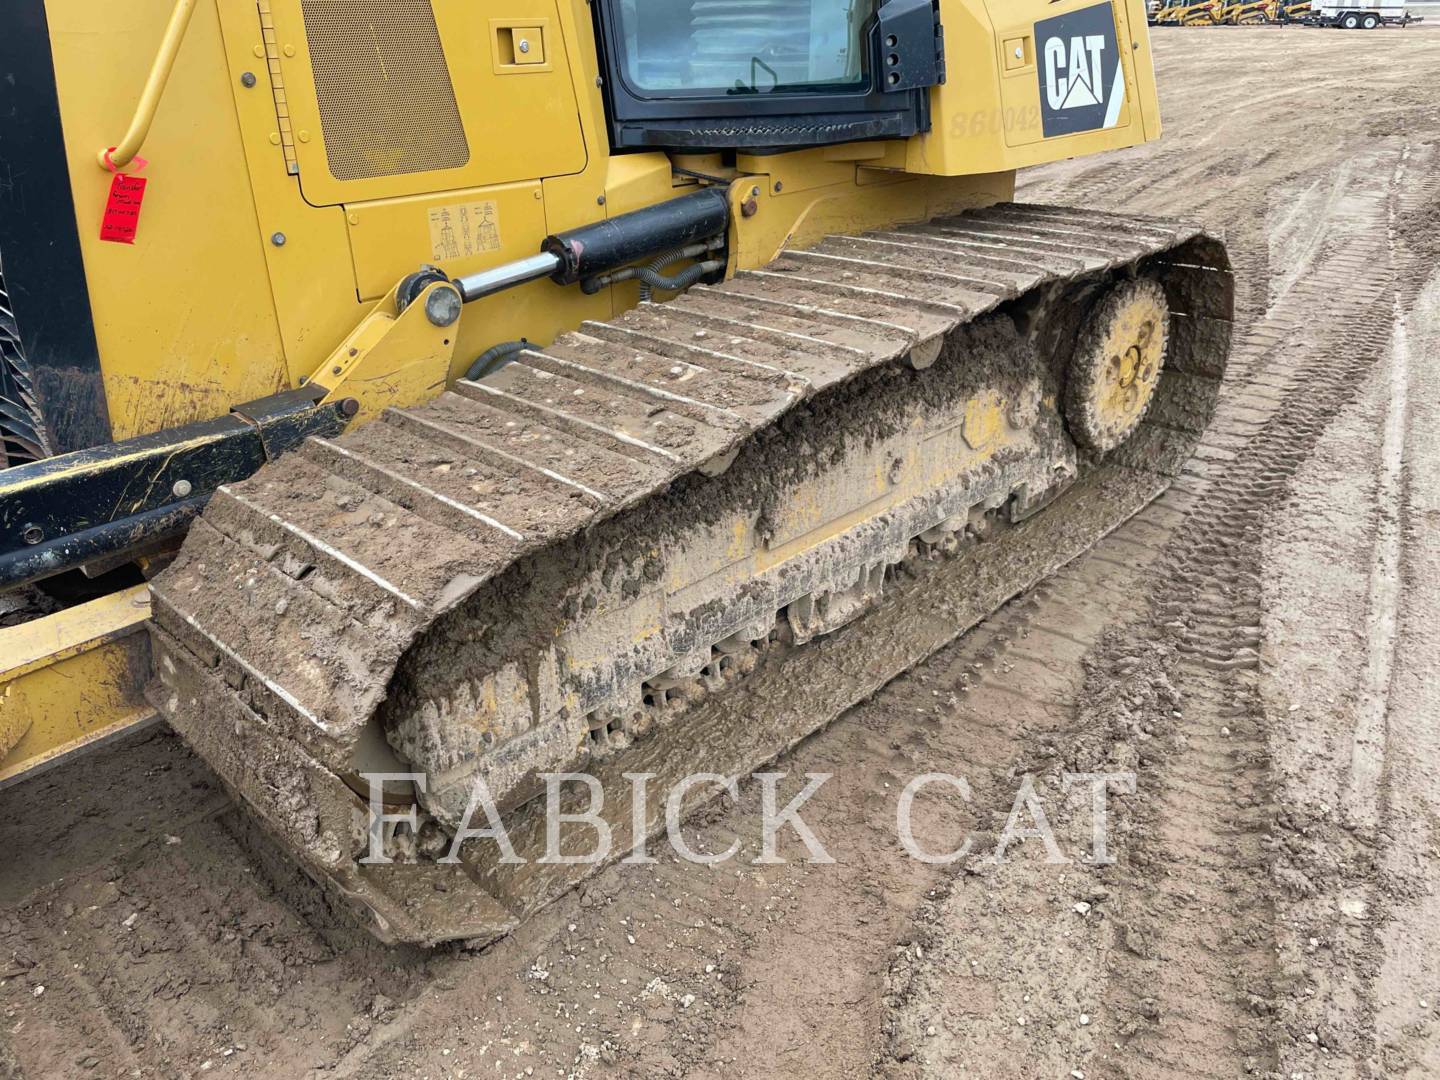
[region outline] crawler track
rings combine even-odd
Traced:
[[[624,772],[739,774],[766,761],[1093,544],[1161,491],[1189,456],[1213,409],[1228,350],[1233,290],[1223,247],[1187,225],[1084,211],[1006,206],[922,226],[830,240],[727,283],[569,335],[491,378],[332,442],[320,440],[217,497],[156,589],[157,705],[308,868],[373,914],[381,937],[420,941],[496,938],[594,867],[503,867],[484,851],[466,853],[468,875],[430,862],[481,778],[506,812],[521,853],[544,850],[532,800],[539,772],[584,767],[611,787]],[[1144,425],[1120,450],[1098,462],[1076,454],[1058,410],[1067,346],[1089,301],[1110,282],[1137,273],[1164,284],[1173,320],[1166,370]],[[412,864],[361,871],[355,774],[402,768],[426,774],[420,800],[436,822],[406,844]],[[631,843],[628,806],[615,822],[617,855]]]

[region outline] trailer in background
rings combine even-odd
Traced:
[[[1338,0],[1332,3],[1321,0],[1313,5],[1309,21],[1317,25],[1338,27],[1346,29],[1374,29],[1383,25],[1395,25],[1403,27],[1411,23],[1421,21],[1419,17],[1412,15],[1403,3],[1394,3],[1387,0]]]

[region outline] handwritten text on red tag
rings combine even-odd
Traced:
[[[147,182],[146,178],[116,173],[113,178],[103,217],[100,238],[104,241],[133,244],[137,233],[140,213]]]

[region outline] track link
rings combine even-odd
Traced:
[[[1077,210],[1007,205],[922,225],[829,240],[723,284],[571,333],[498,373],[335,440],[317,440],[214,498],[173,567],[155,582],[156,705],[312,873],[370,913],[382,938],[493,940],[596,866],[501,865],[492,849],[466,850],[463,872],[433,862],[437,842],[462,819],[474,781],[485,780],[522,854],[544,851],[544,827],[533,800],[541,772],[584,770],[624,792],[623,772],[741,774],[770,759],[1091,545],[1164,489],[1189,455],[1212,414],[1228,351],[1234,291],[1223,246],[1190,225]],[[1139,432],[1103,459],[1078,454],[1057,407],[1078,312],[1107,285],[1130,275],[1158,279],[1171,307],[1170,348],[1156,397]],[[409,839],[409,865],[358,866],[365,839],[357,773],[421,771],[430,832]],[[628,802],[612,823],[617,857],[635,842]]]

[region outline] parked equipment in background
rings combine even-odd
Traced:
[[[1280,21],[1281,0],[1239,0],[1239,2],[1227,3],[1221,13],[1220,21],[1227,25],[1262,25]]]
[[[1156,14],[1154,21],[1156,25],[1167,25],[1191,27],[1220,25],[1225,7],[1224,0],[1173,0]]]
[[[1322,1],[1313,5],[1310,19],[1315,25],[1348,29],[1374,29],[1384,25],[1404,27],[1423,20],[1410,13],[1404,4],[1385,3],[1380,0],[1353,0],[1340,4],[1327,3]]]

